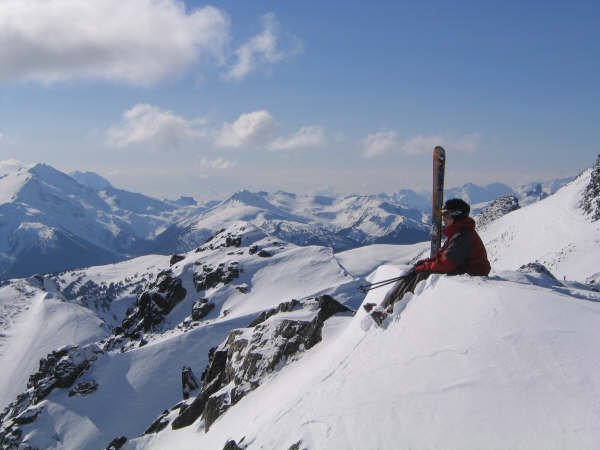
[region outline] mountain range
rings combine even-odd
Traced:
[[[332,196],[295,194],[281,191],[271,193],[242,190],[221,201],[212,201],[200,204],[190,197],[183,197],[177,200],[162,200],[116,188],[101,176],[91,172],[63,173],[46,164],[27,165],[11,160],[0,163],[0,275],[3,279],[55,272],[119,261],[147,254],[165,254],[188,251],[200,245],[218,230],[240,220],[250,222],[268,234],[298,245],[324,245],[340,251],[371,244],[386,243],[406,244],[427,240],[429,232],[430,195],[405,189],[392,194]],[[514,192],[508,186],[498,183],[482,187],[470,183],[446,192],[446,197],[461,197],[475,204],[484,204],[501,195]],[[539,183],[518,189],[516,194],[525,203],[536,201],[554,191],[569,180],[557,180],[543,185]]]

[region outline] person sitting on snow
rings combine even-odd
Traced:
[[[474,276],[487,276],[491,269],[484,244],[475,229],[475,222],[469,215],[470,205],[461,199],[451,199],[446,201],[442,209],[442,215],[444,227],[443,232],[446,239],[439,252],[430,258],[419,260],[411,270],[396,283],[386,296],[377,309],[371,302],[363,306],[379,325],[391,311],[394,303],[399,300],[408,292],[413,292],[417,283],[427,278],[432,273],[440,273],[452,275],[467,274]]]

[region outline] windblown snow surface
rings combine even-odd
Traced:
[[[593,343],[600,339],[600,296],[597,292],[554,286],[552,280],[542,277],[528,277],[518,272],[504,272],[490,278],[453,277],[434,275],[419,285],[414,296],[408,295],[395,309],[393,316],[379,329],[361,310],[352,318],[336,318],[329,323],[324,341],[295,363],[283,368],[279,374],[243,399],[214,424],[207,434],[196,424],[179,431],[168,431],[130,442],[125,448],[164,449],[222,448],[230,438],[253,449],[286,449],[301,440],[300,449],[596,449],[600,444],[600,363]],[[398,275],[398,266],[381,266],[373,276],[374,281]],[[384,290],[374,290],[364,300],[378,303],[385,294]]]

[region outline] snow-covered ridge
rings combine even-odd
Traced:
[[[491,223],[482,233],[490,261],[494,270],[512,270],[533,261],[542,263],[561,279],[565,278],[582,282],[599,271],[600,263],[600,222],[591,220],[582,208],[581,203],[585,191],[590,182],[592,170],[588,169],[576,179],[552,195],[526,207],[513,211]]]
[[[248,223],[238,222],[190,253],[168,257],[145,257],[123,263],[9,283],[7,288],[17,282],[26,283],[42,297],[51,295],[67,308],[85,309],[102,327],[96,326],[96,344],[101,350],[93,360],[80,362],[82,370],[63,372],[75,355],[59,353],[54,358],[56,365],[43,370],[36,377],[45,382],[34,384],[7,413],[0,438],[13,437],[16,422],[22,434],[20,439],[41,448],[103,448],[116,436],[141,434],[163,410],[177,403],[181,397],[181,366],[188,366],[199,374],[208,360],[209,349],[219,343],[232,329],[245,327],[261,313],[291,299],[301,299],[329,293],[345,303],[357,300],[356,280],[339,265],[330,248],[300,247],[270,238]],[[24,310],[20,318],[36,343],[45,334],[35,316]],[[36,368],[30,366],[12,374],[22,393],[28,377]],[[197,306],[212,304],[202,317],[196,317]],[[66,343],[84,345],[89,339],[76,339],[60,343],[53,350]],[[32,363],[46,354],[38,350],[31,352]],[[118,412],[105,413],[107,404],[113,405]],[[52,380],[56,372],[62,381],[55,385]],[[5,399],[11,398],[7,391]]]

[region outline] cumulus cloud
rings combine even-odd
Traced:
[[[382,131],[376,133],[370,134],[362,141],[361,145],[363,152],[363,156],[367,158],[371,158],[385,154],[399,147],[399,145],[396,132],[392,130]]]
[[[321,126],[313,125],[301,127],[297,132],[287,137],[280,137],[273,140],[268,147],[272,150],[292,150],[306,148],[312,148],[322,146],[326,141],[325,132]]]
[[[272,139],[276,126],[276,122],[269,112],[265,110],[261,110],[243,114],[233,123],[225,123],[217,133],[215,139],[215,144],[220,147],[237,148],[250,145],[267,145]]]
[[[286,58],[302,51],[302,46],[298,38],[292,36],[290,44],[282,48],[279,24],[274,14],[270,13],[262,16],[263,29],[261,32],[239,47],[236,51],[237,62],[231,66],[223,76],[225,79],[238,81],[244,78],[258,67],[262,67],[276,63]]]
[[[25,79],[49,83],[76,78],[102,79],[140,85],[149,85],[180,71],[203,57],[221,63],[226,59],[225,49],[229,39],[229,17],[219,9],[209,6],[186,12],[185,3],[175,0],[3,0],[0,9],[0,79]]]
[[[120,124],[109,128],[106,132],[106,138],[109,146],[120,148],[137,144],[148,144],[154,147],[165,148],[178,146],[182,141],[204,137],[206,133],[203,129],[204,121],[200,119],[189,120],[173,113],[148,104],[137,104],[123,114],[123,118]]]
[[[200,166],[207,169],[218,170],[224,170],[235,166],[235,162],[219,157],[215,159],[211,160],[203,156],[200,160]]]

